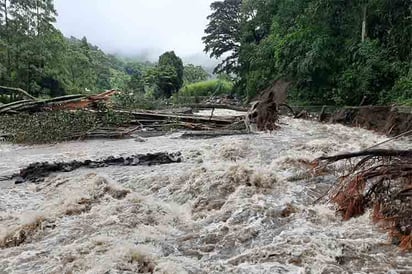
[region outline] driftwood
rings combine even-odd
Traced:
[[[319,115],[318,121],[321,122],[325,121],[327,116],[326,113],[326,106],[323,106]]]
[[[19,173],[4,177],[2,180],[10,180],[15,179],[17,184],[27,182],[25,181],[36,182],[41,182],[49,175],[56,172],[70,172],[80,168],[99,168],[111,166],[144,166],[159,165],[175,163],[180,163],[182,160],[180,152],[176,153],[163,153],[147,154],[141,155],[141,154],[124,157],[115,157],[111,156],[101,160],[89,160],[81,161],[61,162],[51,163],[47,162],[31,164],[25,168],[21,169]]]
[[[333,156],[327,156],[321,157],[315,160],[316,162],[325,161],[330,162],[334,162],[346,159],[365,156],[384,157],[403,157],[412,158],[412,150],[390,150],[380,149],[376,149],[374,150],[366,150],[358,152],[352,153],[341,154]]]
[[[297,115],[294,109],[290,106],[288,104],[282,103],[283,104],[279,104],[279,109],[280,107],[284,107],[286,108],[291,112],[294,117]]]
[[[390,150],[376,149],[344,154],[328,157],[323,157],[319,158],[314,161],[315,165],[324,162],[328,164],[343,160],[347,160],[361,157],[348,174],[342,176],[329,192],[329,201],[335,203],[339,212],[341,212],[344,220],[359,216],[365,213],[367,208],[373,208],[373,220],[389,230],[394,242],[399,245],[402,249],[412,251],[412,150]]]
[[[305,110],[302,110],[302,111],[294,115],[294,118],[297,119],[307,119],[309,117],[309,113]]]
[[[209,139],[226,136],[238,135],[242,135],[249,134],[249,132],[245,130],[219,130],[215,131],[211,131],[191,132],[186,132],[181,135],[180,138],[185,139]]]

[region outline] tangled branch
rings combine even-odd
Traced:
[[[344,221],[364,214],[368,208],[373,208],[373,220],[390,231],[390,234],[403,250],[412,250],[412,150],[380,150],[368,150],[354,153],[342,154],[330,157],[321,157],[315,161],[318,165],[323,162],[329,164],[344,160],[362,157],[358,163],[351,169],[350,173],[341,177],[338,182],[329,192],[329,201],[337,205],[337,210],[342,214]]]

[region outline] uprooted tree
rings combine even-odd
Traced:
[[[256,123],[258,130],[263,131],[269,130],[270,131],[277,129],[276,123],[279,117],[279,107],[285,103],[287,96],[287,91],[290,85],[290,82],[280,80],[275,82],[272,86],[265,90],[261,92],[259,99],[253,105],[247,116],[248,123]]]
[[[358,163],[352,168],[348,174],[341,177],[338,182],[331,190],[329,194],[329,201],[335,203],[338,211],[342,213],[343,219],[347,220],[364,214],[368,208],[373,208],[373,220],[389,231],[394,243],[398,244],[402,249],[412,251],[412,150],[386,150],[378,149],[376,150],[370,150],[354,153],[343,154],[330,157],[321,157],[314,162],[318,164],[322,162],[330,163],[362,157]]]

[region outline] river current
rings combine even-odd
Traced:
[[[24,238],[14,246],[0,247],[0,273],[154,273],[408,273],[412,273],[412,254],[402,252],[390,242],[387,233],[373,224],[368,214],[345,222],[335,212],[333,205],[312,203],[327,191],[340,173],[347,167],[343,164],[335,167],[336,171],[322,177],[313,177],[300,159],[310,161],[322,155],[361,150],[388,138],[362,129],[333,125],[328,125],[282,117],[280,129],[276,132],[224,137],[204,140],[179,139],[180,133],[150,138],[143,142],[134,139],[120,140],[96,140],[84,142],[70,142],[53,145],[23,146],[0,143],[0,176],[8,175],[33,162],[96,159],[109,156],[140,154],[154,152],[181,152],[184,159],[182,163],[145,167],[110,167],[98,169],[82,169],[67,173],[53,174],[41,183],[16,185],[11,181],[0,182],[0,245],[9,237]],[[412,141],[405,139],[385,144],[383,148],[412,149]]]

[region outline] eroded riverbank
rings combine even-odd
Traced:
[[[224,137],[207,140],[182,140],[176,135],[150,138],[144,143],[128,140],[74,142],[45,146],[26,147],[4,144],[0,145],[0,176],[16,172],[19,168],[36,161],[58,161],[96,159],[113,155],[141,154],[165,151],[183,153],[183,163],[149,167],[109,167],[97,170],[82,169],[69,173],[51,175],[44,183],[16,185],[12,182],[0,182],[0,238],[26,230],[23,241],[0,249],[0,273],[133,273],[153,270],[159,273],[386,273],[408,273],[412,268],[412,254],[403,254],[394,246],[390,244],[386,233],[374,226],[367,215],[344,223],[331,206],[311,204],[328,189],[335,175],[320,179],[306,176],[298,159],[312,160],[318,156],[364,149],[387,138],[365,130],[285,118],[279,131],[264,134]],[[407,139],[385,145],[390,148],[412,149],[412,144]]]

